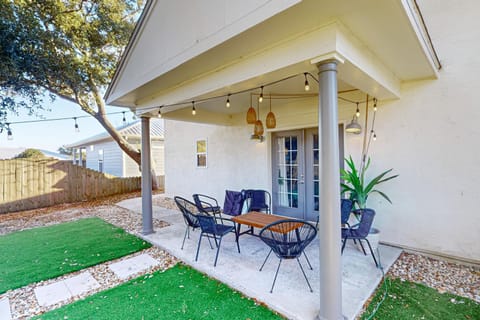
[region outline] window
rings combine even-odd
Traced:
[[[200,139],[196,141],[196,166],[199,168],[206,168],[207,166],[207,140],[205,139]]]
[[[98,171],[100,172],[104,172],[104,162],[103,149],[99,149],[101,150],[98,150]]]

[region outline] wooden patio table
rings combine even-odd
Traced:
[[[262,228],[274,222],[287,219],[293,219],[288,217],[252,211],[247,213],[236,216],[231,218],[237,225],[237,229],[236,236],[238,242],[238,238],[241,234],[245,234],[247,233],[256,236],[253,231],[254,227],[258,228]],[[276,232],[286,233],[297,228],[300,224],[297,226],[292,224],[291,227],[288,231],[284,228],[276,230],[274,226],[272,230]],[[241,224],[245,225],[250,226],[250,230],[240,233]]]

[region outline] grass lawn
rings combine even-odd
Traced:
[[[387,319],[391,320],[416,319],[445,319],[452,320],[456,319],[461,320],[476,319],[480,319],[480,304],[472,300],[446,293],[442,294],[435,290],[424,285],[396,279],[387,279],[389,284],[387,297],[378,310],[373,319]],[[362,316],[362,319],[367,319],[383,296],[384,290],[384,285],[380,286],[366,311]]]
[[[150,244],[98,218],[88,218],[71,222],[12,233],[0,237],[0,293],[29,284],[43,280],[49,279],[107,261],[124,256],[151,246]]]
[[[256,305],[254,301],[245,297],[223,284],[187,266],[179,264],[163,272],[157,272],[134,279],[117,287],[96,294],[63,307],[44,314],[34,319],[114,319],[118,320],[127,319],[160,319],[164,320],[191,319],[248,319],[253,320],[284,319],[262,305]]]

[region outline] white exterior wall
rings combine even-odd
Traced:
[[[166,132],[171,133],[165,141],[165,188],[168,195],[173,197],[177,195],[189,198],[195,193],[200,193],[215,196],[222,206],[226,189],[239,190],[247,188],[263,188],[270,189],[270,175],[267,169],[268,160],[267,144],[250,140],[251,128],[244,126],[221,126],[194,124],[185,122],[165,120]],[[196,140],[207,138],[207,168],[196,168],[196,152],[195,148]]]
[[[98,163],[99,157],[99,150],[103,150],[103,168],[104,168],[103,172],[112,175],[121,177],[123,174],[123,161],[122,152],[114,141],[109,141],[105,142],[101,142],[93,145],[93,151],[90,146],[86,147],[87,168],[94,170],[99,171],[99,167]]]
[[[436,0],[421,0],[419,4],[443,66],[438,79],[404,83],[401,87],[401,99],[391,101],[380,101],[376,125],[377,141],[372,142],[369,154],[373,162],[367,174],[371,177],[389,168],[394,168],[393,174],[400,174],[398,178],[378,187],[394,201],[392,205],[377,195],[372,195],[367,205],[377,211],[375,226],[382,230],[381,240],[387,243],[463,259],[480,263],[480,215],[477,210],[478,206],[480,177],[480,151],[477,144],[480,139],[480,108],[476,96],[478,89],[478,75],[480,71],[478,13],[480,9],[480,2],[443,2],[440,6]],[[261,188],[271,189],[270,140],[259,144],[249,139],[253,127],[245,125],[243,114],[234,116],[236,126],[214,126],[172,121],[166,121],[166,193],[171,196],[178,195],[189,197],[194,193],[204,193],[216,197],[223,205],[224,189]],[[279,129],[289,129],[315,127],[317,122],[317,99],[307,99],[303,101],[293,101],[282,107],[274,107]],[[207,137],[208,143],[208,169],[195,168],[195,140]],[[352,155],[355,161],[359,163],[363,136],[345,134],[345,156]],[[340,109],[340,122],[349,123],[356,106],[341,104]],[[262,121],[266,115],[262,112]]]
[[[164,175],[164,150],[163,141],[155,140],[151,141],[152,166],[155,171],[156,175]],[[123,156],[124,168],[124,177],[132,177],[141,176],[141,172],[137,163],[122,151]],[[129,143],[134,144],[137,148],[141,148],[140,140],[136,143],[131,142]]]

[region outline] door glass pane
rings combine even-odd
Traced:
[[[314,134],[313,137],[313,144],[312,148],[313,152],[313,186],[314,184],[313,196],[314,210],[317,211],[319,210],[319,151],[318,134]]]
[[[298,208],[298,163],[297,159],[298,153],[297,145],[298,141],[296,136],[289,136],[285,137],[277,137],[277,153],[278,162],[277,166],[278,178],[278,193],[277,193],[279,205],[285,207],[294,208]]]

